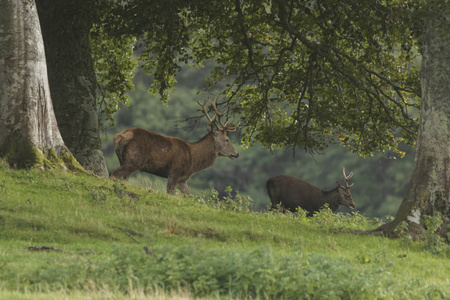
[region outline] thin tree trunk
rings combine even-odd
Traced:
[[[95,1],[51,0],[37,0],[36,3],[38,8],[46,52],[51,95],[53,101],[55,113],[62,136],[67,146],[84,168],[102,177],[107,177],[108,173],[102,150],[96,103],[96,81],[89,42],[89,33],[92,25],[95,8]]]
[[[27,167],[55,162],[56,156],[72,157],[61,137],[53,110],[49,89],[44,48],[38,16],[34,1],[22,0],[0,0],[0,152],[0,157],[8,161],[12,166],[21,167]]]
[[[447,13],[431,19],[425,26],[423,37],[422,68],[421,72],[422,94],[420,124],[415,155],[415,168],[412,175],[409,189],[398,211],[394,221],[379,229],[390,235],[394,235],[396,227],[403,222],[407,222],[409,234],[418,239],[425,229],[424,222],[424,216],[432,216],[437,212],[441,213],[444,223],[441,227],[441,234],[448,232],[447,224],[450,224],[450,57],[449,53],[450,45],[450,22]]]

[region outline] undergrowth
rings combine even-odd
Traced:
[[[262,299],[411,299],[445,298],[446,294],[437,286],[426,285],[420,280],[414,280],[398,283],[387,269],[374,265],[361,269],[346,259],[333,259],[322,254],[303,254],[301,249],[293,249],[291,254],[281,257],[277,256],[270,247],[259,247],[249,251],[236,251],[228,249],[213,249],[207,250],[192,246],[182,246],[174,248],[168,245],[141,249],[116,245],[106,259],[100,260],[80,257],[80,262],[67,265],[49,261],[38,270],[30,274],[21,275],[20,280],[26,283],[32,291],[44,288],[50,291],[61,289],[98,291],[106,286],[124,295],[137,291],[150,295],[161,289],[168,293],[180,290],[188,290],[193,297],[227,297],[239,299],[257,298]],[[2,278],[3,288],[17,290],[17,279]]]
[[[438,215],[428,218],[425,240],[419,243],[406,240],[391,241],[385,238],[361,234],[382,225],[381,220],[368,218],[356,211],[350,214],[334,213],[327,207],[309,219],[304,211],[281,213],[276,211],[252,212],[252,199],[228,188],[223,199],[212,187],[208,193],[187,197],[176,197],[160,192],[152,192],[120,182],[67,173],[10,170],[0,165],[0,298],[8,293],[30,294],[29,300],[37,295],[59,293],[66,295],[82,292],[95,295],[104,294],[106,299],[159,295],[175,295],[181,291],[184,298],[255,299],[444,299],[450,297],[450,280],[445,277],[450,267],[448,245],[436,233],[443,220]]]
[[[333,213],[326,203],[324,207],[320,212],[314,214],[312,218],[307,217],[307,212],[299,207],[295,213],[285,210],[281,215],[280,211],[267,209],[264,213],[279,216],[283,216],[287,218],[294,218],[298,222],[305,222],[319,226],[329,231],[338,229],[357,230],[361,231],[366,230],[371,230],[377,228],[383,224],[382,220],[378,218],[370,219],[356,211],[349,213]],[[253,213],[253,205],[254,201],[248,196],[243,196],[238,192],[233,192],[232,187],[227,187],[225,191],[227,196],[220,199],[219,193],[211,186],[208,194],[203,193],[193,197],[196,202],[205,204],[215,209],[244,213]]]
[[[201,193],[197,196],[193,196],[194,200],[197,202],[205,204],[213,208],[221,210],[237,212],[246,213],[251,213],[253,208],[253,200],[248,196],[243,196],[237,191],[233,197],[233,192],[232,187],[228,186],[225,191],[227,195],[221,199],[219,197],[219,192],[212,187],[210,187],[209,194]]]

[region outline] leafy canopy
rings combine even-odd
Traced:
[[[201,67],[204,61],[215,60],[216,66],[206,80],[209,90],[221,82],[225,83],[222,105],[231,105],[230,113],[240,115],[243,141],[248,147],[257,142],[268,147],[300,146],[309,151],[318,151],[337,141],[362,155],[369,155],[376,151],[391,149],[401,154],[397,148],[400,141],[413,145],[417,130],[420,92],[419,71],[415,63],[419,49],[420,23],[411,21],[422,4],[396,1],[350,0],[337,1],[293,0],[231,0],[217,1],[195,0],[131,0],[98,3],[105,6],[101,20],[97,26],[111,39],[120,39],[129,42],[136,38],[142,69],[154,78],[149,92],[160,94],[162,101],[167,101],[169,91],[174,87],[176,74],[187,65]],[[98,66],[104,72],[112,71],[106,65]],[[119,55],[121,59],[129,59],[131,55]]]

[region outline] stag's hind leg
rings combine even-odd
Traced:
[[[110,177],[126,180],[128,180],[128,179],[132,173],[139,170],[141,165],[142,165],[142,162],[135,158],[129,158],[127,159],[119,159],[121,166],[113,172],[111,173]]]
[[[175,190],[176,184],[176,179],[170,176],[168,177],[167,186],[167,193],[169,194],[173,194]]]
[[[184,195],[190,195],[190,191],[186,181],[181,181],[183,182],[179,182],[178,181],[177,186]]]
[[[123,165],[111,173],[110,177],[115,178],[126,180],[128,180],[131,174],[137,170],[131,166],[127,165]]]
[[[178,187],[183,194],[186,195],[190,195],[190,191],[188,186],[187,183],[187,179],[181,178],[175,178],[171,176],[168,177],[167,189],[167,193],[169,194],[173,194],[175,190],[176,187]]]
[[[125,146],[116,148],[116,154],[118,158],[120,163],[120,167],[111,173],[110,177],[112,177],[127,180],[133,172],[140,170],[145,166],[145,160],[142,156],[138,154],[143,152],[138,146],[135,141],[131,141]]]

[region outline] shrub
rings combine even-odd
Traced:
[[[221,199],[219,197],[219,192],[212,187],[210,187],[210,191],[208,196],[201,194],[193,198],[198,202],[206,204],[214,208],[222,210],[239,212],[248,213],[252,212],[253,204],[253,200],[248,196],[244,196],[240,195],[238,191],[234,192],[230,186],[225,189],[227,195]]]
[[[82,290],[88,287],[95,292],[104,287],[113,287],[117,293],[132,294],[136,291],[150,295],[163,289],[168,294],[182,290],[189,291],[195,297],[219,297],[273,299],[410,299],[426,299],[431,295],[436,299],[445,298],[446,294],[440,287],[426,284],[419,280],[398,283],[389,271],[374,264],[369,264],[365,261],[359,265],[342,258],[333,258],[320,254],[312,254],[305,256],[299,251],[279,257],[268,247],[259,247],[249,251],[234,251],[230,249],[215,249],[203,250],[193,246],[167,246],[140,249],[115,245],[108,259],[97,261],[89,259],[67,264],[63,262],[51,261],[43,262],[39,269],[34,272],[12,278],[16,289],[21,287],[16,285],[23,282],[32,289],[58,290],[62,288]],[[373,259],[383,259],[383,254],[377,254]]]
[[[176,248],[165,246],[147,250],[143,251],[116,246],[108,263],[102,263],[90,273],[87,279],[94,281],[99,285],[117,286],[122,292],[126,292],[132,287],[151,293],[157,288],[162,288],[168,292],[187,289],[196,297],[219,296],[230,296],[240,298],[281,299],[363,299],[386,298],[406,299],[411,298],[426,298],[425,294],[445,295],[439,287],[426,285],[420,281],[409,282],[405,284],[396,284],[391,273],[381,267],[365,264],[360,267],[353,265],[350,261],[341,258],[335,259],[319,254],[312,254],[305,257],[298,252],[283,256],[278,256],[268,247],[259,247],[249,251],[236,251],[220,249],[202,250],[192,246],[183,246]]]

